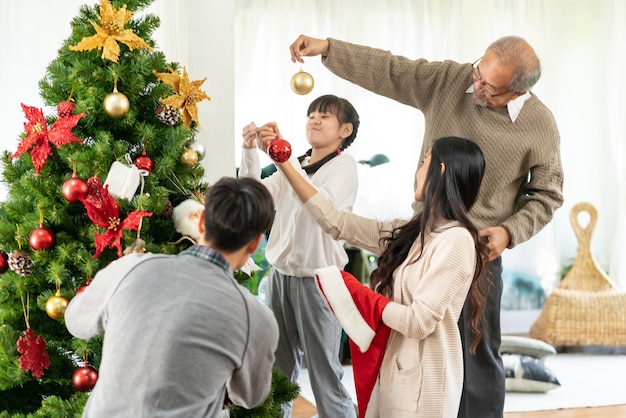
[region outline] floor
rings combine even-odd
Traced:
[[[616,406],[559,410],[545,411],[505,413],[503,418],[595,418],[599,417],[606,418],[626,418],[626,405],[618,405]],[[316,410],[314,405],[299,396],[294,402],[292,412],[292,418],[310,418],[316,415]]]
[[[573,409],[566,409],[543,411],[521,412],[510,412],[504,414],[504,418],[596,418],[600,417],[605,418],[626,418],[626,404],[622,405],[618,405],[602,407],[593,407]],[[291,418],[309,418],[316,417],[317,411],[314,405],[303,398],[299,397],[294,400]],[[626,354],[626,347],[609,348],[608,353],[619,354]],[[587,349],[575,348],[569,349],[561,347],[559,352],[584,352],[588,351]],[[599,348],[590,348],[589,350],[593,352],[597,352]]]

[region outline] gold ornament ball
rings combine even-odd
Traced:
[[[191,167],[195,165],[198,161],[199,160],[198,153],[194,150],[189,148],[185,148],[181,154],[180,157],[180,161],[183,165],[187,167]]]
[[[302,70],[301,70],[292,76],[291,81],[291,87],[293,91],[297,94],[301,95],[305,95],[311,92],[314,86],[314,80],[312,76],[308,73]]]
[[[46,303],[46,312],[50,318],[57,320],[62,319],[66,310],[68,304],[68,300],[61,296],[58,292],[56,295],[49,298]]]
[[[103,102],[103,106],[106,113],[109,117],[114,118],[118,118],[124,115],[129,110],[130,106],[128,98],[122,93],[115,91],[106,96]]]

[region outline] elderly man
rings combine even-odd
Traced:
[[[483,326],[485,335],[475,353],[470,353],[469,344],[472,334],[466,325],[470,315],[470,304],[466,303],[459,325],[464,351],[464,390],[458,416],[465,418],[501,418],[503,414],[505,378],[499,348],[501,339],[500,320],[500,301],[502,290],[502,252],[531,238],[550,222],[554,213],[562,204],[563,173],[560,157],[560,137],[553,114],[530,90],[541,75],[540,62],[533,49],[524,39],[512,35],[500,38],[488,46],[483,56],[472,64],[451,61],[431,62],[425,59],[412,60],[386,51],[332,39],[318,39],[301,35],[290,45],[291,61],[303,62],[302,57],[321,55],[323,64],[338,76],[369,90],[420,110],[425,117],[425,129],[419,165],[436,138],[447,136],[457,136],[471,139],[479,145],[485,154],[487,166],[478,199],[470,213],[490,249],[490,267],[493,285],[488,289],[488,299]]]

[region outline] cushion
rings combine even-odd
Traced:
[[[503,354],[502,356],[505,372],[505,388],[507,392],[545,392],[560,387],[560,383],[551,370],[546,367],[543,361],[533,357],[519,354]]]
[[[530,338],[515,336],[502,336],[500,349],[500,353],[505,354],[520,354],[541,359],[558,353],[552,345],[540,340]]]

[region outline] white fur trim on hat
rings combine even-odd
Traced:
[[[321,268],[315,270],[316,282],[318,290],[329,308],[346,333],[350,338],[359,348],[363,352],[367,351],[375,335],[375,330],[370,327],[362,316],[349,291],[345,284],[341,271],[335,266],[330,266]]]

